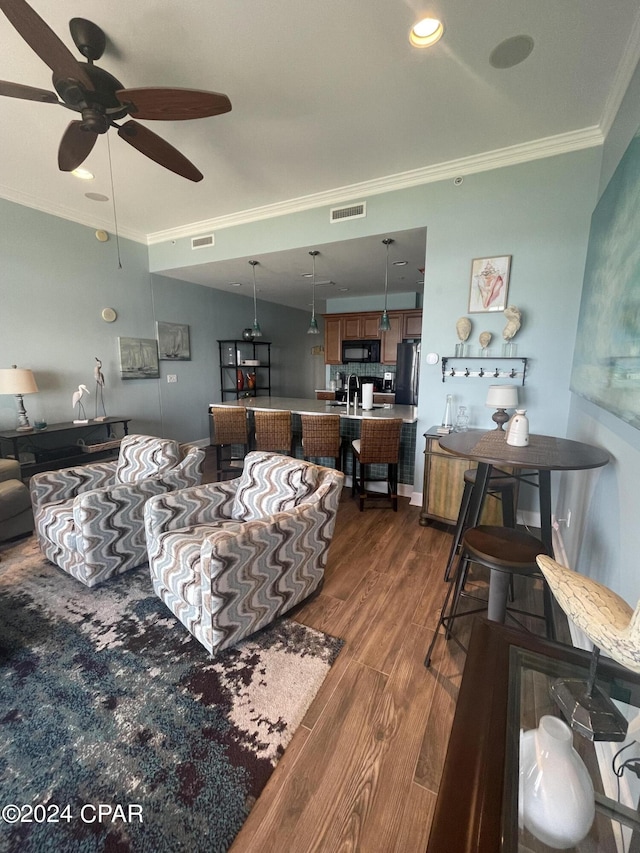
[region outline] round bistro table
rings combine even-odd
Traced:
[[[474,429],[463,432],[454,432],[442,437],[439,442],[443,450],[460,457],[467,458],[477,463],[476,477],[472,490],[464,527],[474,527],[478,524],[490,476],[494,466],[509,466],[515,468],[514,475],[526,482],[531,482],[526,473],[537,474],[541,532],[541,538],[549,555],[554,556],[552,538],[551,471],[594,469],[606,465],[610,456],[605,450],[581,442],[544,435],[530,435],[527,447],[517,447],[507,444],[505,431],[499,429],[488,431]],[[544,583],[545,613],[552,610],[551,594]],[[490,583],[489,597],[490,609],[499,591]],[[553,619],[548,622],[554,635]]]
[[[446,452],[477,462],[478,466],[467,515],[466,526],[477,526],[489,478],[494,466],[508,466],[533,472],[537,472],[541,526],[541,538],[549,552],[553,556],[552,537],[552,522],[550,476],[551,471],[594,469],[606,465],[610,458],[608,452],[601,448],[572,440],[543,435],[530,435],[528,447],[517,447],[507,444],[505,431],[496,429],[491,431],[474,429],[463,432],[453,432],[440,438],[439,444]]]

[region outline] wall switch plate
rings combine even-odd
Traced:
[[[167,377],[167,382],[170,383],[177,383],[177,375],[173,374],[168,374]]]

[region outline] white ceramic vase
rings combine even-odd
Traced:
[[[561,850],[573,847],[587,835],[592,825],[595,813],[594,792],[593,785],[583,761],[574,749],[571,729],[559,717],[543,716],[540,720],[538,729],[521,733],[520,746],[520,785],[519,808],[520,824],[525,826],[534,836],[552,848]]]

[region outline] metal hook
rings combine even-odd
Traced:
[[[467,377],[471,374],[470,373],[468,366],[465,370],[465,374],[464,372],[465,377]]]
[[[500,368],[496,368],[496,369],[493,375],[495,377],[493,378],[498,378],[500,374],[499,369]]]
[[[454,368],[452,368],[449,375],[452,377],[454,377],[456,374],[456,372]]]
[[[516,377],[516,373],[515,368],[512,368],[512,369],[509,375],[510,378],[514,378]]]
[[[481,378],[485,375],[484,368],[481,368],[478,375],[479,375],[480,379]]]

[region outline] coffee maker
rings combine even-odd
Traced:
[[[385,372],[383,376],[383,392],[394,392],[394,374],[391,372]]]

